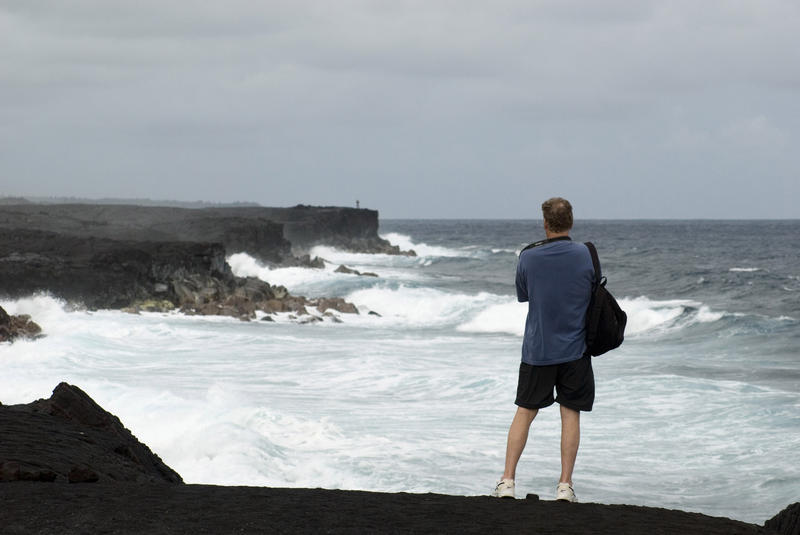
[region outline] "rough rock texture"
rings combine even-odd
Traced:
[[[31,320],[30,315],[10,315],[0,306],[0,342],[13,341],[18,338],[22,338],[33,339],[42,336],[42,330],[40,326]]]
[[[385,252],[389,244],[377,236],[377,212],[342,208],[309,208],[273,209],[254,207],[191,209],[118,205],[21,205],[0,205],[0,296],[18,298],[39,292],[45,292],[90,309],[109,308],[131,311],[165,311],[178,308],[189,314],[224,315],[254,320],[257,310],[267,313],[286,312],[307,316],[306,306],[316,306],[316,302],[289,295],[285,288],[272,286],[257,279],[234,278],[225,256],[242,250],[266,262],[324,268],[324,262],[307,254],[297,257],[291,253],[291,244],[284,237],[285,225],[305,247],[317,243],[326,243],[363,250],[372,249]],[[327,306],[346,313],[358,313],[353,304]],[[281,218],[287,222],[276,222],[268,218]]]
[[[281,223],[284,228],[284,236],[291,242],[293,251],[297,253],[307,252],[314,245],[329,245],[356,252],[416,256],[413,251],[401,251],[398,247],[379,237],[378,232],[379,223],[377,210],[336,207],[325,207],[298,205],[290,208],[255,207],[207,209],[209,213],[224,215],[236,214],[245,217],[260,217]]]
[[[800,501],[788,506],[774,517],[765,523],[765,527],[774,530],[782,535],[800,535]]]
[[[733,520],[673,510],[622,505],[570,504],[552,501],[510,500],[430,494],[380,493],[316,489],[289,489],[195,485],[140,485],[127,483],[78,485],[30,483],[21,482],[13,484],[0,484],[0,520],[3,534],[53,534],[94,533],[121,534],[254,534],[277,533],[384,534],[466,534],[511,533],[546,535],[748,535],[777,533],[758,526]]]
[[[334,271],[338,273],[352,274],[360,276],[377,277],[379,276],[376,273],[370,272],[360,272],[357,270],[348,267],[344,265],[341,265]]]
[[[0,205],[0,228],[13,229],[35,229],[77,236],[139,241],[167,241],[216,242],[222,244],[228,255],[243,251],[265,262],[292,265],[305,265],[302,259],[297,259],[292,253],[301,255],[314,245],[325,244],[359,252],[398,254],[405,254],[378,236],[378,211],[335,207],[318,207],[300,206],[289,208],[243,207],[195,209],[145,206],[88,204],[22,204],[18,205]]]
[[[272,285],[253,277],[243,278],[235,277],[225,259],[225,251],[220,244],[181,242],[134,242],[95,238],[81,238],[34,230],[9,230],[0,228],[0,296],[17,298],[40,292],[46,292],[74,303],[94,309],[123,309],[130,312],[149,311],[168,311],[177,308],[188,314],[221,315],[253,320],[258,310],[266,313],[289,312],[302,315],[307,314],[306,306],[316,306],[318,301],[290,295],[285,287]],[[339,299],[327,306],[345,313],[359,313],[354,305]],[[33,333],[33,327],[28,325],[29,332]],[[14,320],[19,324],[25,318]],[[0,320],[0,336],[3,328]]]
[[[152,225],[147,229],[147,233],[156,232],[161,233],[170,240],[201,242],[217,242],[223,245],[227,255],[245,251],[255,258],[268,263],[292,263],[296,261],[291,255],[291,244],[284,237],[282,224],[258,217],[249,218],[232,216],[209,217],[201,210],[187,210],[182,213],[185,217],[171,221]]]
[[[330,309],[336,310],[343,313],[351,313],[358,314],[357,308],[352,304],[347,302],[341,298],[320,298],[311,302],[317,308],[320,313],[324,313]]]
[[[123,308],[140,301],[156,298],[167,300],[180,305],[188,298],[189,289],[214,288],[220,291],[235,283],[235,278],[225,260],[225,251],[220,244],[182,242],[136,242],[94,238],[82,238],[38,230],[0,229],[0,295],[16,299],[38,292],[48,292],[72,302],[81,303],[90,308]]]
[[[157,483],[182,483],[182,479],[145,445],[141,443],[123,425],[118,418],[103,409],[78,387],[62,383],[54,389],[51,398],[39,400],[25,405],[0,406],[0,427],[2,434],[0,441],[0,481],[87,482],[119,481]]]
[[[302,255],[284,258],[280,265],[284,267],[302,267],[320,269],[325,269],[325,261],[322,259],[316,256],[312,259],[309,254],[300,254]]]
[[[291,257],[291,244],[283,237],[283,225],[256,216],[238,217],[234,211],[230,215],[212,214],[202,209],[89,204],[66,204],[54,205],[27,204],[0,206],[0,228],[12,229],[42,230],[83,238],[92,237],[128,241],[163,242],[213,242],[222,244],[228,255],[245,251],[255,257],[267,262],[276,263]]]

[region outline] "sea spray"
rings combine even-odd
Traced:
[[[404,250],[414,250],[418,257],[468,257],[474,255],[475,248],[470,246],[466,246],[459,249],[455,249],[446,247],[429,245],[423,242],[415,243],[412,241],[411,237],[403,234],[395,233],[389,233],[380,236]]]
[[[515,302],[513,277],[518,249],[539,237],[540,221],[383,221],[381,235],[403,237],[424,256],[357,255],[323,247],[326,269],[266,268],[245,255],[232,254],[229,261],[237,274],[257,276],[301,295],[336,295],[356,302],[362,314],[343,316],[343,323],[298,324],[157,313],[134,315],[121,312],[73,310],[50,296],[0,303],[12,313],[30,313],[46,332],[43,340],[0,345],[0,401],[8,405],[45,397],[63,379],[80,386],[191,483],[317,487],[487,495],[502,470],[506,433],[515,409],[513,402],[526,306]],[[597,384],[596,409],[582,419],[582,441],[575,481],[581,500],[687,509],[760,523],[797,498],[800,472],[793,464],[774,462],[795,455],[800,424],[800,321],[795,296],[798,223],[775,224],[716,222],[579,222],[573,237],[595,241],[607,275],[629,316],[629,335],[621,348],[593,361]],[[541,410],[518,472],[518,490],[550,497],[559,473],[559,420],[556,408]],[[334,273],[340,263],[380,274],[377,278]],[[760,271],[728,271],[732,268],[760,267]]]

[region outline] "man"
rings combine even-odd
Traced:
[[[585,354],[585,317],[594,280],[594,270],[590,252],[584,244],[572,242],[569,233],[573,225],[572,206],[564,198],[552,198],[542,204],[546,239],[529,246],[521,252],[517,268],[516,285],[518,301],[529,303],[522,349],[522,362],[520,366],[516,402],[518,408],[509,430],[504,473],[492,495],[498,497],[514,497],[516,467],[527,441],[529,429],[539,410],[556,402],[560,404],[561,422],[561,474],[556,493],[556,499],[571,502],[577,501],[573,488],[572,476],[580,440],[580,412],[592,410],[595,388],[590,356]]]

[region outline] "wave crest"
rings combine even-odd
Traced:
[[[389,233],[380,236],[392,244],[399,246],[401,250],[409,250],[413,249],[419,257],[470,257],[475,255],[474,251],[455,249],[439,246],[429,245],[423,242],[415,243],[412,241],[410,236],[398,233]]]
[[[428,326],[443,326],[464,321],[467,317],[504,298],[484,292],[475,295],[453,294],[430,288],[401,286],[395,289],[383,286],[364,289],[355,291],[346,296],[346,300],[355,303],[359,308],[378,312],[384,319],[401,325]]]
[[[691,300],[666,300],[662,301],[652,300],[645,297],[619,299],[619,303],[628,316],[626,335],[631,336],[683,328],[693,324],[716,322],[724,317],[726,313],[713,311],[707,306]],[[524,325],[528,308],[526,304],[507,299],[506,302],[492,304],[475,314],[473,318],[457,327],[458,331],[480,333],[504,333],[520,336],[524,335]]]
[[[698,323],[712,323],[718,321],[724,317],[726,313],[713,311],[707,306],[693,300],[667,300],[659,301],[642,296],[635,298],[624,298],[619,301],[621,307],[628,314],[628,322],[626,328],[626,335],[636,335],[649,332],[665,331],[683,328]]]

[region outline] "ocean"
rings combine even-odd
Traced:
[[[357,305],[361,313],[304,324],[283,314],[273,322],[154,313],[73,310],[53,297],[42,295],[0,303],[10,313],[28,313],[43,327],[46,338],[0,345],[0,403],[24,403],[47,396],[60,381],[76,384],[113,414],[189,483],[488,495],[502,473],[507,429],[513,416],[516,379],[526,307],[516,302],[513,283],[517,254],[524,245],[544,237],[540,221],[498,220],[383,220],[379,234],[404,249],[415,248],[418,257],[354,254],[322,246],[312,251],[327,260],[326,269],[266,268],[243,252],[228,258],[235,274],[257,276],[305,296],[341,296]],[[572,238],[596,243],[610,290],[630,316],[625,341],[619,349],[593,360],[597,387],[595,409],[582,417],[582,439],[574,479],[578,500],[675,508],[761,523],[800,496],[800,221],[577,221]],[[539,412],[517,472],[517,493],[552,499],[559,474],[559,411],[554,407]],[[368,277],[333,272],[341,264],[380,275]]]

